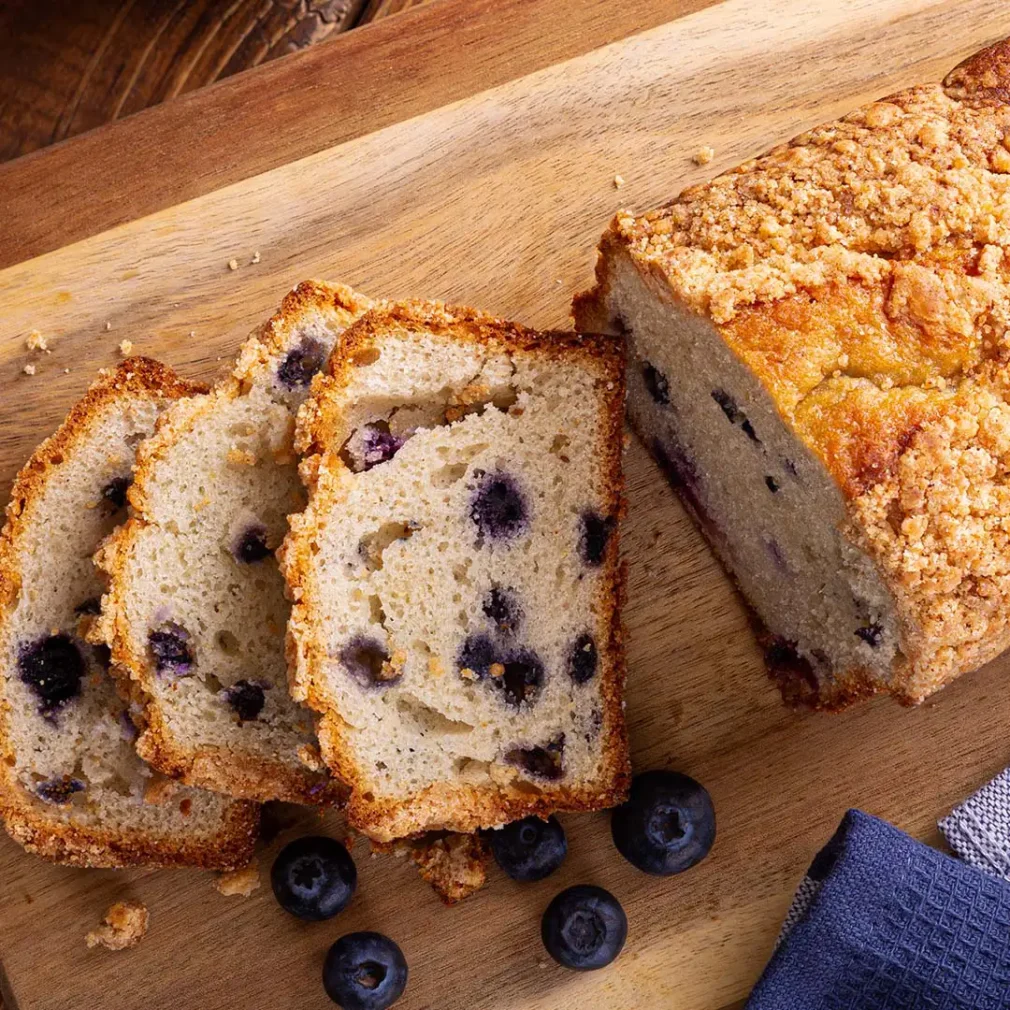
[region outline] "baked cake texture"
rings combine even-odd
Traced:
[[[1004,41],[969,58],[939,83],[910,88],[820,126],[641,217],[619,212],[601,241],[595,288],[575,300],[576,326],[626,332],[629,340],[629,412],[633,425],[669,475],[763,624],[770,666],[790,699],[830,708],[881,690],[914,704],[1010,645],[1010,333],[1010,260],[1010,46]]]
[[[152,773],[134,752],[135,731],[126,705],[108,674],[108,651],[85,644],[86,626],[98,611],[101,584],[90,558],[98,544],[124,517],[136,443],[152,432],[157,415],[173,400],[202,392],[203,388],[180,380],[167,368],[146,358],[125,360],[114,373],[100,378],[52,437],[41,444],[15,480],[0,547],[0,810],[8,832],[28,850],[60,862],[83,866],[192,865],[227,869],[249,861],[259,820],[256,806],[196,789],[162,787],[167,781]]]
[[[143,707],[138,752],[157,769],[185,783],[252,799],[324,804],[338,799],[340,788],[325,769],[311,769],[299,756],[315,747],[313,714],[294,701],[288,692],[284,640],[289,608],[274,554],[287,528],[286,514],[303,508],[304,496],[292,444],[295,411],[338,336],[371,303],[347,287],[305,282],[287,296],[279,312],[244,344],[232,374],[207,393],[180,401],[160,418],[155,435],[140,447],[134,482],[128,493],[134,513],[96,557],[109,580],[97,634],[110,646],[115,670],[126,680]]]
[[[615,338],[534,332],[467,308],[409,301],[373,309],[348,330],[299,415],[297,438],[310,504],[292,523],[280,557],[294,603],[288,632],[294,693],[322,714],[319,731],[323,757],[350,789],[349,823],[380,842],[432,830],[472,831],[533,813],[609,807],[625,793],[628,767],[622,700],[624,671],[619,612],[621,589],[617,526],[621,505],[621,427],[623,392],[623,342]]]

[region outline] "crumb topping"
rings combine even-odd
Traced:
[[[107,911],[102,925],[87,934],[85,938],[88,947],[103,946],[111,950],[120,950],[135,946],[146,934],[149,922],[149,912],[143,904],[127,901],[114,903]]]
[[[260,887],[260,878],[258,866],[254,861],[246,866],[229,872],[225,872],[219,875],[215,885],[218,892],[225,896],[240,896],[247,897]]]

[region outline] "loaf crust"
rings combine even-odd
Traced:
[[[392,802],[369,794],[344,737],[346,724],[324,674],[327,635],[319,620],[318,587],[313,577],[312,555],[328,517],[338,516],[347,472],[337,456],[334,435],[341,427],[340,390],[349,383],[357,358],[367,357],[384,328],[403,324],[454,341],[479,343],[504,352],[526,352],[564,363],[576,360],[599,375],[608,388],[607,429],[600,439],[607,449],[597,465],[605,476],[605,502],[608,513],[619,517],[623,509],[620,460],[623,420],[623,348],[611,337],[565,333],[538,333],[469,308],[422,301],[387,304],[366,314],[344,334],[338,353],[333,354],[325,372],[314,379],[312,396],[300,410],[295,446],[304,456],[301,472],[309,492],[309,507],[299,516],[291,516],[291,530],[279,554],[293,604],[288,640],[292,691],[322,715],[319,732],[323,755],[336,775],[352,789],[346,811],[351,824],[381,843],[441,828],[462,833],[501,824],[529,814],[548,815],[557,810],[590,810],[611,807],[622,801],[630,778],[623,707],[624,663],[620,608],[624,590],[624,570],[618,559],[618,536],[611,536],[604,560],[600,598],[610,641],[598,643],[611,677],[601,685],[602,717],[601,736],[602,770],[598,781],[581,788],[558,784],[537,793],[508,782],[479,787],[463,782],[435,782],[405,802]]]
[[[14,777],[15,755],[8,731],[10,706],[4,697],[4,678],[0,680],[0,814],[9,833],[28,851],[59,863],[84,867],[185,866],[226,869],[242,865],[249,861],[258,830],[259,810],[253,803],[228,802],[219,833],[205,837],[184,836],[169,840],[138,831],[116,830],[63,822],[26,794]],[[171,398],[190,396],[203,392],[206,387],[179,379],[170,369],[149,358],[130,358],[113,373],[100,377],[70,412],[56,433],[40,445],[16,477],[6,512],[7,521],[0,539],[0,637],[6,637],[6,625],[23,586],[17,557],[19,544],[29,529],[35,504],[53,480],[59,480],[61,465],[73,452],[103,409],[125,395]]]
[[[307,281],[288,293],[277,313],[253,333],[240,349],[233,372],[205,395],[174,406],[161,416],[154,435],[139,446],[134,483],[128,493],[134,516],[114,533],[95,559],[110,580],[104,600],[96,637],[111,647],[114,667],[123,687],[142,708],[138,753],[156,769],[187,784],[255,800],[273,799],[324,806],[341,800],[346,790],[324,770],[313,769],[297,759],[294,746],[289,755],[266,755],[247,748],[204,745],[191,747],[179,738],[153,690],[156,675],[145,650],[137,649],[128,614],[130,568],[138,540],[144,536],[152,511],[150,487],[156,481],[161,463],[193,432],[215,423],[225,410],[255,385],[271,384],[279,359],[307,317],[324,313],[350,321],[365,311],[372,302],[345,286]],[[304,722],[311,726],[311,713],[305,711]]]
[[[872,559],[893,596],[902,638],[888,690],[904,702],[915,704],[965,670],[981,665],[1010,646],[1010,333],[1010,44],[1003,41],[965,60],[940,83],[908,88],[800,136],[641,217],[620,211],[601,242],[596,288],[574,300],[577,325],[614,326],[605,309],[614,261],[628,256],[659,299],[705,317],[764,386],[783,420],[826,466],[848,502],[844,535]],[[845,671],[829,691],[812,697],[801,670],[778,669],[790,692],[823,707],[838,707],[881,687],[860,669]]]

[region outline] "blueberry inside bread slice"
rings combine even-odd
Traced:
[[[8,832],[28,850],[55,860],[82,866],[169,865],[193,864],[224,869],[244,864],[251,854],[258,818],[256,806],[210,792],[177,786],[155,774],[134,752],[135,731],[127,703],[121,699],[108,672],[108,650],[87,644],[86,634],[99,609],[101,583],[90,557],[100,543],[124,518],[136,444],[151,433],[160,412],[171,402],[203,392],[152,360],[137,358],[125,361],[114,374],[99,379],[58,430],[36,450],[15,481],[0,546],[0,808]]]
[[[97,558],[110,580],[99,629],[116,665],[143,704],[143,730],[138,742],[139,753],[157,769],[181,781],[247,798],[321,804],[334,801],[340,789],[319,762],[312,713],[290,698],[284,642],[289,609],[274,554],[287,529],[286,514],[300,510],[305,502],[293,448],[294,412],[343,329],[368,307],[369,301],[344,287],[305,282],[288,295],[278,313],[242,347],[234,373],[208,393],[180,403],[163,417],[154,436],[141,447],[135,480],[128,493],[135,512]]]
[[[292,521],[281,559],[294,603],[289,627],[295,693],[319,712],[322,756],[352,791],[347,812],[352,823],[379,842],[436,829],[471,832],[532,813],[609,807],[624,794],[628,762],[622,709],[623,663],[619,616],[618,518],[621,506],[621,423],[623,395],[623,344],[619,339],[531,331],[466,308],[413,301],[374,309],[348,330],[300,414],[298,437],[309,494],[309,507]]]
[[[643,216],[620,212],[600,243],[596,288],[575,300],[575,324],[626,333],[629,341],[629,412],[632,423],[667,473],[762,622],[769,666],[791,699],[831,708],[880,690],[912,704],[1010,646],[1010,407],[1007,369],[1009,272],[1007,214],[1010,47],[1004,42],[971,57],[941,83],[910,88],[815,129]]]

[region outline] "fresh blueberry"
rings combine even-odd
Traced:
[[[263,708],[266,701],[263,686],[243,679],[238,681],[224,692],[224,697],[228,704],[238,715],[240,722],[256,720]]]
[[[62,776],[41,782],[36,786],[36,793],[46,802],[58,805],[65,805],[71,802],[72,796],[85,790],[85,783],[80,780],[66,776]]]
[[[488,833],[488,840],[495,859],[503,871],[514,880],[522,882],[533,882],[546,878],[562,864],[567,852],[566,835],[560,822],[553,815],[546,821],[534,816],[530,816]]]
[[[194,662],[194,658],[189,646],[189,635],[183,627],[173,622],[168,622],[159,629],[151,631],[148,636],[149,647],[154,658],[156,671],[160,673],[169,672],[179,675],[183,675],[189,672]]]
[[[18,658],[19,678],[33,691],[40,701],[39,712],[45,716],[51,715],[80,694],[80,683],[86,671],[86,663],[77,645],[67,634],[55,634],[21,647]]]
[[[883,634],[883,628],[881,624],[874,622],[856,629],[855,634],[873,648],[877,648],[880,644]]]
[[[544,678],[544,668],[539,658],[531,649],[521,649],[496,666],[502,667],[500,672],[495,668],[491,668],[492,681],[504,694],[509,703],[517,707],[525,703],[534,701],[542,685]]]
[[[343,910],[349,903],[355,891],[357,880],[356,866],[346,848],[336,840],[321,836],[306,836],[293,841],[283,848],[274,861],[271,871],[271,885],[278,903],[290,914],[307,921],[319,921],[331,918]]]
[[[555,782],[563,776],[563,758],[565,735],[561,734],[545,746],[515,747],[506,752],[505,760],[509,763],[521,768],[533,777]]]
[[[598,663],[598,655],[594,639],[589,633],[578,636],[569,651],[568,664],[568,671],[571,678],[576,684],[584,684],[592,678],[596,671]]]
[[[90,597],[83,601],[74,608],[74,613],[79,616],[84,616],[89,615],[93,616],[101,614],[101,601],[100,597]]]
[[[388,686],[400,676],[392,669],[388,652],[378,640],[360,634],[349,641],[341,650],[339,656],[341,663],[354,680],[363,687]]]
[[[460,670],[470,670],[479,679],[483,679],[489,675],[491,665],[498,661],[496,648],[490,637],[482,632],[467,637],[460,651],[457,661],[457,665]]]
[[[305,335],[298,345],[290,350],[278,368],[278,379],[289,389],[303,389],[308,387],[313,377],[323,366],[325,355],[325,347],[317,340]]]
[[[528,505],[515,480],[509,475],[502,472],[486,473],[482,471],[475,471],[479,484],[471,500],[471,518],[476,525],[481,537],[493,540],[505,540],[513,538],[525,527],[528,516]]]
[[[482,608],[485,615],[494,625],[497,631],[504,636],[514,635],[519,629],[522,619],[522,609],[517,600],[514,592],[510,589],[494,586],[482,604]]]
[[[593,567],[598,566],[602,563],[611,534],[616,524],[613,517],[604,517],[592,511],[587,511],[581,515],[581,526],[579,546],[580,553],[585,563]]]
[[[627,919],[622,907],[615,897],[604,889],[591,885],[576,885],[561,892],[550,902],[542,918],[541,935],[544,946],[553,959],[563,966],[576,970],[593,970],[605,967],[615,960],[623,948],[627,935]]]
[[[611,822],[613,841],[623,856],[641,871],[656,875],[669,875],[684,871],[701,861],[711,849],[716,833],[715,813],[709,794],[697,781],[683,774],[660,770],[654,770],[635,776],[632,782],[628,800],[613,811]]]
[[[257,525],[248,528],[240,536],[235,544],[233,551],[237,560],[243,563],[250,564],[258,562],[270,556],[272,552],[267,543],[267,531],[265,527]]]
[[[323,970],[323,986],[330,999],[344,1010],[385,1010],[398,1000],[405,990],[408,978],[407,963],[399,946],[386,936],[375,932],[362,931],[345,935],[336,941],[326,955]]]
[[[132,476],[114,478],[102,488],[101,494],[103,502],[111,513],[126,507],[127,499],[127,492],[132,483]]]
[[[643,380],[648,391],[655,402],[661,405],[668,405],[670,401],[669,392],[669,384],[665,375],[654,367],[651,363],[645,362],[642,369]]]

